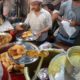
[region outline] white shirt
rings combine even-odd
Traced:
[[[51,29],[52,25],[52,21],[50,13],[43,9],[40,10],[40,15],[38,16],[33,12],[35,11],[31,11],[28,15],[26,21],[25,19],[25,24],[31,25],[30,26],[32,30],[32,32],[38,32],[48,27],[50,27]],[[39,39],[39,41],[43,41],[47,38],[48,32],[44,32],[46,33],[43,33]]]

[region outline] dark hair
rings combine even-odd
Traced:
[[[48,4],[44,4],[43,7],[47,6],[52,12],[54,9],[54,8],[53,4],[49,3]]]

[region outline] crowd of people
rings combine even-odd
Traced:
[[[79,17],[80,11],[79,12],[80,6],[80,1],[78,0],[69,0],[61,3],[60,9],[59,10],[55,9],[54,5],[51,3],[49,3],[43,4],[43,1],[41,0],[31,0],[30,5],[31,3],[31,10],[26,19],[24,22],[24,24],[26,24],[30,26],[33,32],[35,32],[38,37],[39,37],[39,41],[44,42],[47,40],[48,34],[48,30],[50,34],[51,33],[49,36],[53,35],[54,39],[54,42],[57,44],[58,43],[70,46],[73,46],[74,45],[78,35],[79,35],[80,29],[79,31],[80,27],[79,29],[80,23],[80,15]],[[70,28],[71,31],[69,36],[69,33],[66,31],[67,27],[65,27],[65,29],[63,24],[60,24],[64,22],[68,22],[70,24],[69,27],[68,32]],[[73,27],[74,29],[71,28]]]
[[[32,32],[36,33],[35,34],[38,38],[38,40],[41,44],[47,41],[52,42],[50,43],[54,43],[64,48],[65,46],[70,47],[74,45],[76,45],[76,42],[79,46],[79,40],[77,42],[77,39],[79,39],[80,32],[80,0],[56,0],[49,2],[44,2],[44,0],[30,0],[30,11],[25,19],[23,23],[31,28]],[[11,11],[11,10],[15,12],[10,6],[13,5],[13,3],[9,6],[9,4],[8,6],[6,1],[5,4],[1,4],[5,1],[3,0],[4,1],[0,1],[0,14],[2,15],[8,20],[9,11]],[[19,26],[17,26],[16,29],[19,30],[24,30]],[[12,16],[14,17],[17,15],[15,14],[15,16]],[[11,18],[13,19],[15,18]],[[6,78],[5,80],[7,80]],[[5,6],[2,6],[3,5]],[[67,25],[68,24],[70,25]]]

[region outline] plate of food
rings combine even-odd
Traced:
[[[21,74],[23,73],[24,65],[22,64],[17,64],[11,60],[10,59],[8,56],[8,53],[6,52],[2,53],[0,56],[0,60],[4,66],[7,70],[9,72],[13,72]]]
[[[12,36],[8,33],[0,33],[0,46],[2,46],[8,43],[12,40]]]
[[[29,31],[25,31],[25,32],[18,34],[17,34],[16,38],[17,40],[28,41],[33,41],[37,40],[37,38],[35,34],[33,32]]]
[[[10,47],[7,52],[8,52],[8,55],[11,60],[18,64],[30,64],[38,60],[38,57],[30,57],[28,54],[27,56],[27,51],[33,51],[31,50],[36,51],[37,54],[39,51],[38,47],[35,45],[31,43],[27,42],[16,42],[14,46]],[[32,52],[33,54],[35,53],[33,52]]]

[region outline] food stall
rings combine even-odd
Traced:
[[[5,22],[1,20],[0,27],[0,61],[10,74],[11,80],[80,80],[80,46],[69,47],[65,45],[52,43],[46,42],[42,44],[38,41],[38,37],[32,32],[29,26],[27,27],[26,28],[23,22],[11,24],[9,21],[5,21]],[[21,28],[18,30],[17,31],[16,26],[20,26]],[[18,12],[17,13],[18,15]]]
[[[6,67],[12,78],[12,80],[37,80],[47,78],[46,80],[48,80],[49,77],[51,79],[49,80],[53,80],[53,77],[53,76],[56,77],[57,73],[61,70],[65,69],[69,71],[68,69],[70,69],[71,72],[72,70],[73,65],[72,67],[73,64],[74,66],[74,62],[73,58],[69,58],[70,54],[70,50],[67,51],[67,52],[63,49],[61,49],[53,47],[48,43],[45,45],[44,44],[40,46],[38,43],[37,38],[34,34],[33,35],[30,29],[27,31],[22,31],[21,35],[20,33],[16,33],[17,35],[15,36],[15,40],[12,40],[13,36],[12,33],[5,33],[7,32],[3,33],[0,33],[0,39],[1,37],[0,46],[0,59],[3,65]],[[78,51],[80,51],[79,47],[74,47],[70,49],[72,50],[74,48],[74,51],[71,51],[72,54],[74,52],[76,53],[73,55],[78,55],[79,52]],[[72,65],[70,64],[69,64],[68,60],[71,61]],[[60,74],[62,77],[63,78],[62,74],[64,74],[64,72]],[[60,68],[62,64],[63,65],[65,65],[61,67],[63,68]],[[77,64],[79,64],[78,62],[79,58],[77,61]],[[76,57],[74,59],[78,56],[74,56],[72,57]],[[68,74],[67,77],[70,77]],[[55,80],[60,80],[58,79],[54,79]],[[77,57],[80,58],[80,56]],[[76,51],[77,48],[77,52]],[[44,77],[43,75],[44,73]],[[79,75],[78,73],[77,75]],[[72,78],[71,80],[73,80]],[[78,65],[77,66],[78,68]]]
[[[44,44],[45,48],[45,50],[42,48],[37,40],[37,36],[36,38],[35,34],[32,33],[30,29],[27,30],[29,31],[20,31],[20,33],[15,31],[14,30],[12,35],[12,31],[5,32],[1,32],[0,35],[1,40],[0,43],[0,55],[1,53],[0,57],[1,57],[0,59],[3,65],[6,67],[12,78],[12,80],[18,80],[20,77],[20,80],[24,79],[22,80],[24,80],[29,77],[30,78],[32,79],[30,80],[36,80],[38,75],[37,74],[40,70],[42,68],[48,68],[48,66],[52,58],[56,55],[64,51],[63,49],[59,49],[51,48],[51,44],[47,43],[46,47]],[[21,25],[21,23],[17,23],[20,25]],[[26,80],[28,80],[30,79],[27,79]]]

